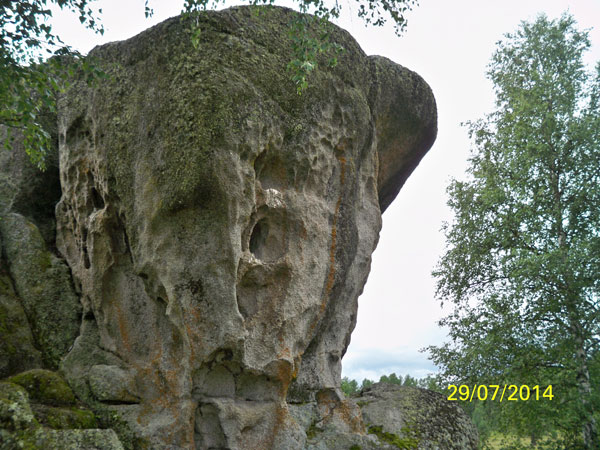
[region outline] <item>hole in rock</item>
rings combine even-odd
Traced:
[[[252,254],[258,259],[262,259],[264,255],[264,249],[267,239],[269,232],[269,227],[267,221],[264,219],[262,219],[257,222],[252,231],[249,244],[249,248]]]
[[[89,138],[90,134],[89,125],[86,120],[83,116],[78,116],[72,123],[69,127],[66,133],[66,142],[68,143]]]
[[[254,226],[250,235],[248,246],[249,250],[256,258],[265,262],[274,262],[283,257],[286,251],[286,237],[288,225],[286,221],[285,212],[271,210],[267,208],[266,212],[269,216],[261,218]]]
[[[94,187],[92,187],[91,192],[92,201],[94,208],[99,209],[103,209],[105,204],[103,199],[102,197]]]
[[[265,150],[257,157],[254,163],[254,168],[257,180],[259,180],[263,189],[273,188],[282,191],[287,185],[288,174],[286,164],[277,154],[270,154]]]

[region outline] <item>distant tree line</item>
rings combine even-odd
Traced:
[[[443,387],[439,384],[437,379],[435,376],[431,375],[421,378],[416,378],[409,375],[408,374],[404,376],[393,373],[389,375],[382,375],[379,379],[379,383],[386,383],[404,386],[417,387],[443,393]],[[341,390],[348,396],[358,395],[363,390],[373,385],[375,381],[366,378],[362,380],[360,386],[357,380],[351,379],[344,377],[341,384]]]

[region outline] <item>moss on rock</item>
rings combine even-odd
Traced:
[[[43,362],[46,367],[56,369],[61,359],[72,345],[79,332],[81,309],[78,297],[74,291],[70,270],[64,262],[51,253],[38,228],[20,214],[11,213],[4,215],[0,214],[0,233],[2,237],[2,245],[6,262],[6,273],[12,281],[13,286],[29,322],[36,347],[40,349]]]
[[[412,449],[418,449],[420,439],[418,438],[418,434],[406,427],[402,431],[403,437],[393,433],[384,431],[382,426],[370,425],[367,430],[369,434],[375,435],[382,441],[394,446],[399,449],[405,450]]]
[[[20,386],[13,383],[5,382],[0,382],[0,428],[9,431],[18,431],[33,427],[38,425],[29,404],[27,392]]]
[[[370,433],[377,436],[379,440],[403,449],[412,448],[423,450],[465,450],[478,448],[478,436],[476,428],[470,419],[457,404],[446,400],[443,395],[429,390],[383,383],[377,383],[362,391],[358,401],[361,405],[362,415]]]
[[[74,398],[68,387],[59,375],[48,371],[29,371],[11,378],[26,385],[26,388],[14,382],[0,382],[0,450],[24,449],[29,450],[73,450],[86,449],[123,450],[123,446],[113,429],[97,429],[99,424],[92,412],[74,406],[66,407],[57,407],[36,403],[31,404],[27,389],[35,395],[38,401],[61,402],[74,403]]]
[[[53,429],[84,429],[99,428],[94,412],[76,407],[65,408],[67,407],[54,407],[43,405],[33,405],[32,407],[37,420],[43,425]]]
[[[31,399],[34,401],[49,405],[60,406],[68,406],[75,405],[76,399],[71,389],[66,382],[58,373],[42,369],[34,369],[19,374],[9,378],[7,381],[21,386],[26,389]]]

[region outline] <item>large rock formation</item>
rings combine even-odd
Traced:
[[[367,57],[347,32],[333,26],[330,39],[345,48],[336,67],[327,67],[326,54],[302,96],[298,96],[286,68],[293,51],[287,25],[299,14],[283,8],[242,7],[202,14],[193,19],[172,18],[131,39],[97,48],[89,55],[109,76],[94,86],[77,80],[58,102],[58,132],[61,197],[56,209],[56,249],[54,253],[54,221],[17,200],[27,183],[0,183],[5,200],[0,231],[7,268],[12,285],[1,291],[14,314],[32,325],[25,348],[29,358],[21,370],[58,363],[78,398],[97,410],[120,415],[135,436],[126,446],[159,449],[230,449],[373,448],[381,443],[366,433],[359,408],[339,391],[342,358],[356,322],[357,298],[365,283],[381,225],[381,215],[436,138],[436,108],[429,86],[416,74],[382,57]],[[201,30],[199,47],[191,46],[189,19]],[[43,283],[20,275],[36,270],[47,277]],[[65,264],[58,256],[64,257],[73,274],[73,284],[64,275]],[[13,305],[18,293],[24,312]],[[51,311],[49,298],[60,308]]]
[[[292,55],[287,25],[295,14],[283,8],[237,8],[200,15],[200,47],[191,46],[187,24],[175,17],[131,39],[97,48],[90,54],[111,76],[96,88],[76,83],[59,104],[60,173],[63,196],[57,207],[57,246],[68,262],[81,289],[84,319],[82,333],[62,366],[79,396],[106,402],[122,414],[151,447],[186,448],[302,448],[306,432],[290,414],[287,403],[312,402],[321,406],[321,420],[337,415],[341,432],[361,432],[359,412],[343,402],[339,387],[342,358],[356,320],[357,300],[365,282],[381,224],[380,214],[433,141],[436,131],[435,101],[427,85],[417,75],[385,59],[366,56],[347,33],[335,27],[330,38],[345,48],[333,70],[322,64],[305,95],[298,96],[284,68]]]

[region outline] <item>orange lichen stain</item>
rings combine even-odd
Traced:
[[[117,314],[117,318],[121,340],[123,345],[126,349],[127,353],[131,354],[131,348],[129,332],[129,326],[125,316],[122,312],[121,308],[117,301],[113,304]]]
[[[320,409],[322,408],[324,412],[321,414],[325,417],[330,416],[337,405],[337,401],[333,398],[330,392],[325,390],[326,391],[321,391],[317,392],[316,397],[317,403]]]
[[[301,223],[300,236],[301,239],[306,240],[308,236],[307,230],[303,223],[302,225]]]
[[[341,165],[340,180],[341,185],[343,186],[345,182],[345,178],[346,164],[347,163],[346,158],[342,156],[338,156],[338,158],[337,158],[340,162]]]
[[[276,406],[275,417],[275,421],[271,435],[272,436],[269,448],[273,448],[275,438],[279,432],[280,429],[282,429],[289,418],[289,412],[287,406],[284,401],[284,403],[280,404]]]
[[[292,356],[291,351],[288,347],[285,347],[278,353],[277,358],[278,359],[291,359]]]
[[[342,140],[338,142],[334,148],[336,152],[343,153],[347,148],[350,143],[351,142],[347,139],[342,139]]]
[[[200,330],[196,325],[202,323],[202,317],[200,311],[196,308],[192,307],[185,310],[184,323],[189,344],[190,348],[190,362],[196,362],[196,346],[203,341],[201,339],[202,335]]]
[[[317,402],[322,420],[326,423],[330,423],[336,417],[347,425],[352,433],[365,434],[365,428],[360,411],[357,406],[356,406],[347,399],[341,400],[334,396],[331,391],[324,390],[317,393]]]
[[[365,428],[360,411],[356,406],[353,408],[348,399],[341,401],[339,405],[337,406],[336,411],[340,416],[343,421],[348,425],[353,433],[365,434]]]
[[[289,362],[284,360],[280,360],[278,365],[277,372],[277,377],[281,384],[279,390],[279,396],[282,401],[286,401],[285,400],[289,386],[292,380],[292,366]]]
[[[324,294],[321,301],[318,317],[311,323],[310,332],[312,332],[320,321],[325,311],[329,298],[332,289],[335,281],[335,258],[337,239],[337,226],[342,200],[342,191],[337,200],[333,220],[331,234],[331,240],[329,256],[329,268],[327,276],[327,282]],[[340,185],[343,186],[345,182],[346,158],[338,155],[337,158],[340,163]]]
[[[141,411],[137,418],[137,422],[143,426],[148,424],[151,420],[151,416],[159,413],[164,410],[169,411],[169,415],[174,418],[176,424],[184,424],[193,423],[191,418],[182,418],[182,411],[181,403],[185,393],[181,391],[180,379],[182,374],[176,369],[177,365],[173,355],[167,354],[169,361],[163,361],[164,352],[162,346],[152,355],[148,365],[138,368],[138,375],[148,383],[153,385],[153,396],[145,401]],[[184,435],[188,437],[183,438],[190,446],[193,441],[193,431],[188,430],[182,425],[163,430],[165,443],[180,445]],[[174,369],[164,369],[165,363]]]
[[[329,256],[330,264],[327,279],[327,283],[326,287],[325,294],[322,301],[320,310],[322,313],[325,309],[327,300],[330,293],[333,287],[335,279],[335,256],[337,240],[337,222],[339,214],[339,210],[341,205],[341,195],[337,202],[335,210],[331,233],[331,240]]]

